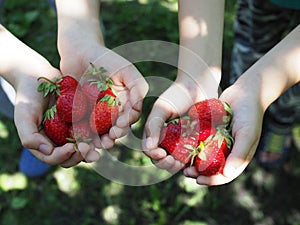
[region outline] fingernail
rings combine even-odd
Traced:
[[[223,172],[223,173],[226,177],[230,177],[233,176],[234,172],[235,172],[235,168],[232,166],[225,166]]]
[[[138,101],[133,105],[133,109],[138,112],[140,112],[142,107],[143,102],[140,100]]]
[[[153,142],[152,138],[148,137],[146,141],[146,146],[148,149],[152,149],[154,146],[153,147]]]
[[[39,151],[43,153],[48,155],[49,154],[51,153],[51,149],[50,146],[49,146],[45,144],[41,144],[39,147]]]

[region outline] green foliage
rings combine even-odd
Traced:
[[[1,21],[4,26],[17,37],[44,56],[46,58],[55,66],[59,66],[59,60],[58,53],[56,47],[56,35],[57,25],[55,12],[52,10],[44,0],[33,1],[21,0],[6,0],[2,12],[2,17]]]

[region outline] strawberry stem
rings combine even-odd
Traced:
[[[38,77],[37,80],[40,81],[42,79],[50,83],[56,85],[54,84],[56,83],[51,80],[45,77]]]

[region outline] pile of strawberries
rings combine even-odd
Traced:
[[[54,100],[52,106],[44,112],[43,124],[43,128],[46,134],[57,146],[61,146],[69,142],[75,143],[78,142],[84,142],[89,143],[95,134],[100,135],[107,133],[114,124],[118,115],[119,108],[118,105],[117,95],[113,87],[113,82],[109,77],[105,75],[107,71],[102,67],[98,69],[91,63],[92,70],[87,72],[83,75],[84,81],[82,85],[74,78],[69,75],[61,76],[51,80],[44,77],[39,77],[38,80],[43,80],[38,87],[38,91],[43,92],[44,98],[50,94],[53,96]]]
[[[226,159],[230,152],[233,144],[233,139],[231,135],[232,119],[232,111],[228,104],[224,103],[218,99],[213,98],[198,102],[191,106],[186,115],[172,120],[166,123],[162,130],[160,145],[163,148],[176,159],[190,166],[194,166],[199,174],[206,176],[214,175],[222,172],[225,164]]]

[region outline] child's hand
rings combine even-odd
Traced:
[[[163,126],[166,121],[173,119],[187,112],[187,111],[192,104],[196,102],[197,90],[197,85],[192,81],[188,84],[184,82],[175,82],[162,94],[154,104],[151,112],[148,117],[145,127],[145,131],[143,145],[144,150],[145,154],[149,156],[155,164],[159,168],[165,169],[172,173],[175,173],[182,169],[185,165],[179,161],[175,160],[173,156],[167,154],[166,150],[159,146],[161,131]]]
[[[93,70],[90,66],[90,62],[97,68],[104,67],[107,71],[106,75],[110,76],[114,84],[113,87],[116,91],[120,105],[118,117],[114,125],[107,134],[101,135],[100,139],[95,136],[94,141],[95,146],[101,148],[111,148],[114,144],[114,140],[126,135],[131,125],[139,119],[142,108],[142,102],[148,90],[148,85],[145,80],[139,72],[134,66],[134,65],[119,55],[103,46],[99,41],[91,38],[91,40],[82,42],[68,41],[70,42],[62,42],[67,44],[60,46],[61,64],[61,70],[63,74],[71,74],[76,76],[79,81],[81,80],[83,74],[88,70]],[[74,44],[76,44],[76,48],[70,47]],[[69,50],[73,48],[73,52]]]
[[[233,85],[224,91],[220,98],[231,106],[233,113],[233,122],[232,133],[235,141],[231,152],[227,158],[223,173],[213,176],[200,176],[194,167],[185,168],[184,172],[185,176],[195,178],[198,184],[213,185],[221,185],[230,182],[241,174],[250,162],[256,150],[259,140],[261,131],[263,114],[264,111],[258,103],[255,92],[246,92],[245,89]]]

